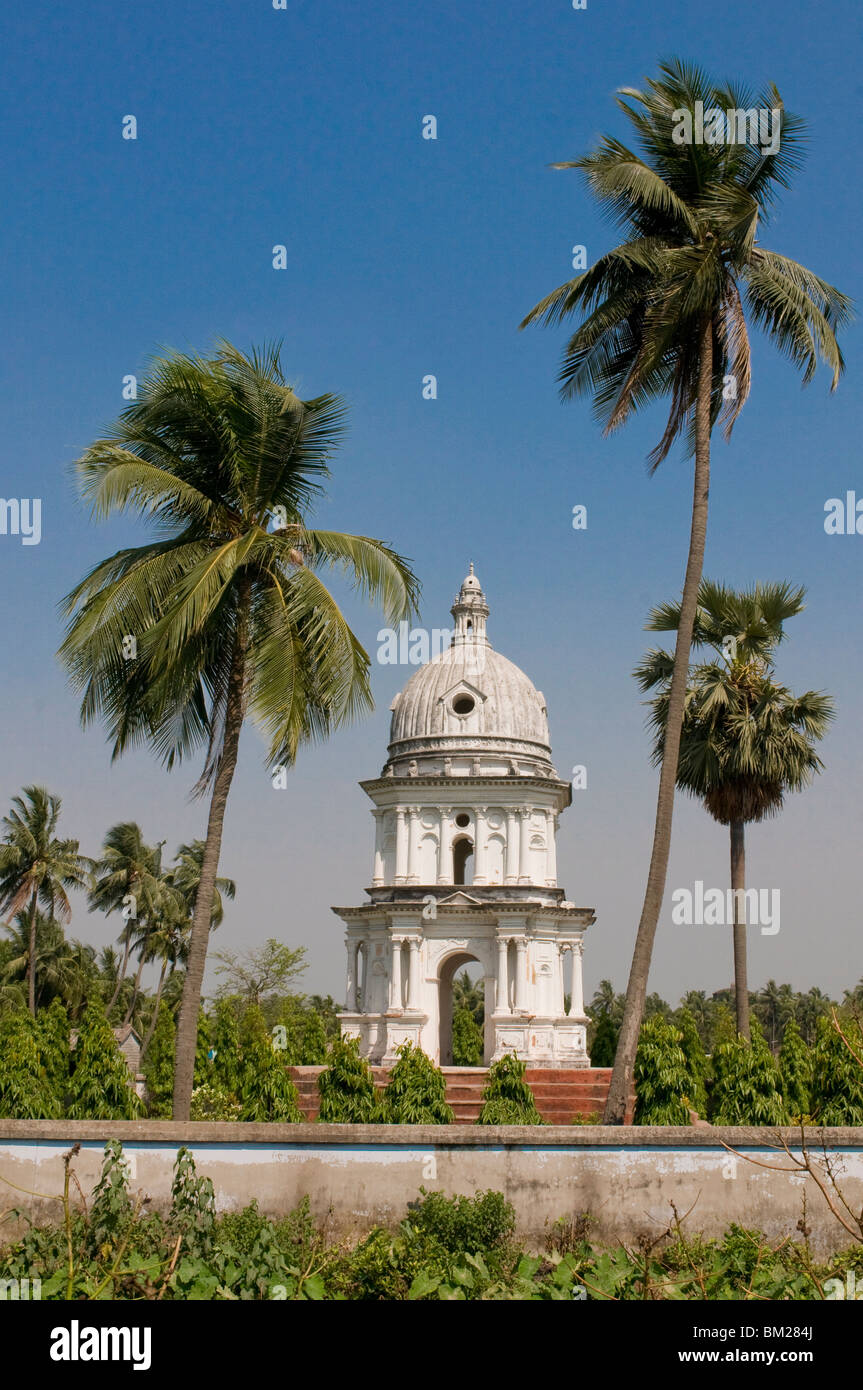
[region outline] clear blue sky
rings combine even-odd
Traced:
[[[161,344],[200,350],[222,335],[242,346],[282,337],[287,374],[302,395],[337,390],[349,399],[352,421],[321,520],[387,539],[412,558],[424,585],[423,620],[440,627],[471,558],[491,601],[490,639],[545,691],[558,770],[586,763],[589,781],[561,822],[558,865],[570,898],[597,910],[585,957],[588,994],[603,975],[625,984],[650,847],[655,790],[638,693],[629,673],[649,641],[642,629],[648,608],[680,591],[688,536],[690,465],[675,456],[651,480],[643,462],[662,428],[658,411],[603,441],[586,404],[560,405],[555,388],[561,332],[516,329],[524,313],[570,273],[570,247],[583,243],[591,261],[613,241],[575,174],[546,167],[587,150],[601,131],[625,132],[612,95],[672,53],[705,64],[716,76],[777,84],[788,106],[810,121],[810,157],[762,238],[859,298],[859,11],[849,3],[643,4],[590,0],[584,12],[561,0],[361,5],[293,0],[280,12],[267,0],[122,7],[97,1],[85,7],[40,5],[7,18],[0,91],[6,148],[3,228],[2,495],[43,498],[43,540],[37,547],[0,535],[4,715],[0,807],[26,782],[43,782],[64,796],[64,827],[94,853],[108,824],[129,817],[169,847],[204,830],[204,806],[186,800],[198,768],[168,775],[143,753],[112,767],[101,731],[80,734],[75,701],[54,658],[60,635],[55,603],[93,561],[136,534],[123,522],[94,527],[74,499],[67,466],[122,408],[121,381]],[[736,585],[785,577],[808,586],[808,610],[792,623],[780,673],[792,686],[829,689],[840,707],[818,784],[749,836],[749,882],[782,889],[781,933],[751,938],[751,975],[837,991],[860,978],[861,684],[860,598],[863,538],[824,536],[824,500],[862,486],[858,332],[845,339],[849,373],[832,398],[824,372],[803,392],[792,369],[756,337],[753,394],[730,446],[716,440],[706,573]],[[233,949],[274,935],[309,949],[308,987],[342,995],[344,946],[330,903],[360,903],[371,872],[372,822],[357,782],[384,763],[389,701],[411,670],[375,669],[376,715],[302,758],[287,792],[271,791],[256,734],[247,731],[228,817],[222,866],[240,885],[218,941]],[[731,979],[730,943],[721,928],[672,928],[667,897],[650,986],[675,1000],[685,987],[716,989]],[[727,836],[695,804],[678,802],[669,886],[727,882]],[[101,945],[120,927],[77,909],[73,931]],[[360,634],[373,649],[378,616],[351,605]],[[589,506],[588,531],[572,532],[572,505]],[[438,141],[420,139],[423,115],[438,117]],[[438,400],[421,399],[424,374],[438,376]],[[272,270],[274,244],[287,245],[289,269]],[[120,138],[124,115],[137,116],[138,140]]]

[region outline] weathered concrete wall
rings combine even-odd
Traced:
[[[788,1171],[790,1160],[777,1145],[782,1134],[794,1152],[800,1153],[800,1130],[607,1128],[598,1126],[508,1128],[395,1126],[180,1124],[169,1122],[0,1121],[0,1211],[18,1206],[37,1221],[59,1216],[64,1154],[76,1141],[82,1145],[74,1165],[85,1194],[92,1189],[99,1172],[106,1139],[120,1138],[132,1169],[132,1190],[144,1190],[159,1209],[168,1204],[175,1153],[183,1143],[194,1153],[199,1173],[212,1177],[220,1210],[239,1209],[255,1198],[262,1210],[277,1216],[288,1211],[307,1193],[319,1218],[332,1208],[332,1233],[356,1236],[378,1223],[397,1223],[421,1188],[469,1195],[481,1189],[501,1189],[516,1208],[521,1235],[538,1243],[556,1218],[589,1212],[599,1243],[632,1242],[643,1232],[659,1233],[670,1222],[673,1202],[681,1215],[693,1207],[685,1229],[719,1236],[732,1221],[764,1230],[772,1239],[795,1234],[805,1192],[813,1246],[821,1253],[850,1243],[809,1176]],[[814,1162],[825,1142],[843,1169],[840,1184],[852,1208],[863,1208],[863,1128],[806,1131]],[[0,1238],[8,1238],[15,1229],[4,1221]]]

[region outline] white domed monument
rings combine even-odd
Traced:
[[[454,630],[449,647],[414,673],[393,702],[388,758],[380,777],[360,784],[373,803],[375,846],[369,901],[361,906],[333,908],[347,927],[347,1008],[341,1016],[342,1035],[359,1036],[361,1053],[376,1065],[393,1065],[399,1045],[409,1040],[442,1066],[452,1066],[452,989],[456,973],[474,961],[481,966],[485,994],[484,1066],[512,1051],[534,1068],[589,1068],[582,982],[583,935],[596,918],[592,909],[575,907],[557,884],[555,839],[559,814],[571,804],[571,787],[553,768],[545,702],[525,673],[491,647],[485,631],[489,607],[472,564],[453,607]],[[564,959],[571,954],[570,1008],[565,1008]]]

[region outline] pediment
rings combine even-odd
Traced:
[[[469,681],[462,679],[455,683],[445,691],[438,698],[437,703],[442,703],[451,699],[461,693],[468,693],[473,696],[479,701],[484,703],[488,698],[486,694]]]
[[[482,901],[461,891],[459,891],[437,900],[437,907],[448,906],[478,906],[482,905]]]

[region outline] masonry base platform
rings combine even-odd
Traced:
[[[611,1068],[581,1068],[573,1069],[528,1067],[525,1078],[533,1093],[538,1111],[547,1124],[571,1124],[576,1118],[601,1115],[604,1110],[611,1077]],[[446,1097],[458,1124],[475,1124],[480,1112],[482,1092],[488,1080],[488,1068],[442,1067],[446,1081]],[[317,1078],[325,1068],[308,1066],[290,1068],[298,1091],[300,1108],[308,1121],[315,1120],[319,1109]],[[373,1073],[377,1087],[384,1088],[389,1069],[374,1066]],[[630,1105],[626,1120],[631,1123],[632,1109]]]

